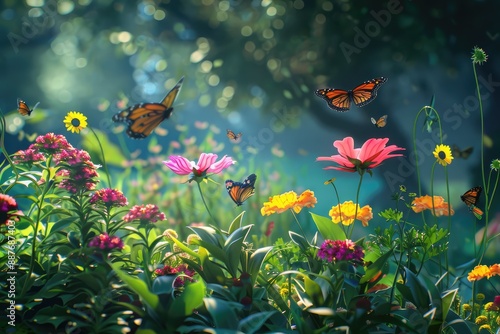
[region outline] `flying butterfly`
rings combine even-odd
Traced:
[[[30,116],[34,109],[36,109],[40,102],[37,102],[33,108],[31,110],[28,106],[24,101],[18,98],[17,100],[18,108],[17,108],[20,115],[25,116]]]
[[[330,108],[339,112],[345,112],[349,110],[351,105],[351,100],[357,107],[363,107],[375,99],[377,95],[377,91],[388,79],[384,77],[380,77],[364,82],[351,90],[346,90],[331,88],[317,89],[315,94],[325,100]]]
[[[382,115],[377,121],[375,118],[371,117],[371,121],[377,128],[381,128],[386,126],[387,122],[387,115]]]
[[[227,136],[231,142],[235,143],[239,143],[241,140],[242,133],[241,132],[237,134],[231,130],[229,129],[227,129]]]
[[[226,180],[225,182],[226,188],[230,197],[236,204],[238,206],[242,205],[245,200],[246,200],[254,194],[255,189],[254,185],[257,177],[255,174],[251,174],[242,182],[236,182],[232,180]]]
[[[474,215],[477,219],[481,219],[483,214],[483,211],[476,206],[477,201],[478,201],[482,191],[482,187],[481,186],[477,186],[472,188],[466,192],[461,196],[461,200],[469,207],[469,209]]]
[[[454,145],[452,147],[452,156],[456,158],[459,158],[466,159],[471,155],[473,151],[473,147],[471,146],[464,148],[466,149],[461,150],[458,146]]]
[[[126,132],[128,136],[134,139],[143,139],[150,135],[155,128],[172,114],[173,110],[172,106],[181,88],[184,77],[182,77],[163,99],[160,103],[139,103],[119,112],[112,117],[112,121],[126,123],[128,126]]]

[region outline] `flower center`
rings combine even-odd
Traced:
[[[444,151],[440,151],[438,154],[438,156],[441,160],[445,160],[446,156],[446,153]]]
[[[74,127],[79,127],[80,125],[80,120],[76,118],[73,118],[71,121],[71,125]]]

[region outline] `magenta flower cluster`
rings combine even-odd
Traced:
[[[7,223],[7,221],[13,216],[12,212],[18,209],[18,207],[17,203],[14,198],[8,195],[4,194],[0,194],[0,225],[8,224]]]
[[[192,282],[195,280],[192,278],[196,272],[192,270],[185,264],[181,264],[175,267],[166,265],[162,268],[156,269],[154,273],[158,276],[170,275],[185,274],[177,277],[174,282],[174,287],[178,288],[184,286],[186,281]]]
[[[96,191],[91,197],[89,202],[92,204],[104,204],[107,208],[114,207],[119,207],[128,205],[128,200],[120,190],[108,188],[104,188],[106,189],[101,189]]]
[[[16,152],[13,156],[13,162],[17,164],[30,164],[42,162],[52,155],[54,163],[60,167],[56,175],[60,180],[58,186],[74,194],[80,191],[85,191],[94,189],[97,182],[98,173],[97,172],[98,166],[93,163],[88,152],[74,148],[66,139],[63,135],[56,135],[53,133],[49,133],[37,137],[34,143],[29,146],[27,150]]]
[[[124,248],[124,244],[123,242],[119,237],[115,236],[110,236],[106,233],[102,233],[102,234],[95,236],[89,243],[89,247],[94,248],[98,248],[105,251],[110,251],[115,249],[120,250]]]
[[[323,259],[329,262],[348,261],[352,261],[356,263],[363,263],[364,252],[361,246],[357,245],[352,241],[348,239],[344,240],[325,240],[318,251],[317,256],[321,259]]]
[[[140,220],[141,223],[154,223],[158,221],[165,220],[166,218],[165,214],[159,210],[157,206],[153,204],[148,204],[144,205],[137,205],[133,206],[127,214],[122,218],[126,222],[130,222],[136,220]]]

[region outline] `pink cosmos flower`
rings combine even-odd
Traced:
[[[369,170],[376,167],[386,160],[393,157],[402,156],[402,154],[392,154],[393,152],[406,149],[394,145],[386,146],[386,145],[390,138],[371,138],[364,143],[361,148],[354,148],[354,141],[352,137],[347,137],[342,140],[338,140],[333,143],[333,146],[338,149],[339,154],[328,157],[318,157],[315,161],[330,161],[336,163],[341,166],[328,166],[323,169],[334,169],[349,172],[356,172],[362,173],[366,170]]]
[[[193,173],[193,179],[197,177],[205,177],[208,173],[213,174],[218,174],[236,162],[226,155],[217,162],[217,154],[211,153],[202,153],[199,158],[198,163],[191,161],[181,156],[176,155],[170,156],[168,161],[162,162],[175,173],[179,175],[188,175]]]

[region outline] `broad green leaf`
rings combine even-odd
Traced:
[[[120,269],[120,266],[116,263],[110,263],[110,265],[116,273],[120,279],[124,281],[130,289],[139,295],[144,303],[148,305],[152,310],[158,311],[159,304],[159,300],[158,296],[150,292],[145,282],[135,277],[129,275]]]
[[[168,311],[169,321],[170,321],[172,317],[178,320],[178,325],[180,325],[184,319],[186,317],[192,314],[195,309],[200,307],[203,303],[204,298],[206,293],[206,288],[205,283],[201,280],[197,280],[199,281],[192,283],[186,282],[184,289],[181,295],[175,298]]]
[[[344,232],[341,227],[337,224],[333,223],[332,220],[326,217],[317,215],[311,212],[311,216],[319,231],[324,240],[328,239],[333,240],[345,240],[346,236]]]
[[[235,312],[235,303],[230,303],[223,300],[212,298],[204,298],[204,303],[207,310],[210,314],[214,323],[214,327],[218,329],[216,333],[219,333],[219,329],[232,329],[234,330],[238,328],[238,318]]]
[[[268,247],[260,248],[255,251],[250,257],[250,260],[248,266],[247,271],[250,275],[252,279],[252,283],[254,284],[256,280],[259,273],[261,267],[267,255],[273,248],[274,247],[270,246]]]
[[[317,306],[322,306],[324,302],[324,298],[320,285],[305,275],[302,275],[304,283],[305,290],[307,294],[311,299],[314,305]]]
[[[244,333],[248,334],[252,334],[260,331],[259,330],[264,324],[275,312],[260,312],[258,313],[254,313],[247,317],[241,320],[239,324],[238,329]]]
[[[393,252],[393,248],[386,253],[379,257],[375,262],[368,266],[363,276],[360,280],[360,284],[366,283],[367,282],[378,274],[383,268],[387,263]]]
[[[232,221],[228,230],[228,234],[232,234],[236,229],[240,228],[242,223],[242,219],[245,213],[245,211],[243,211]]]

